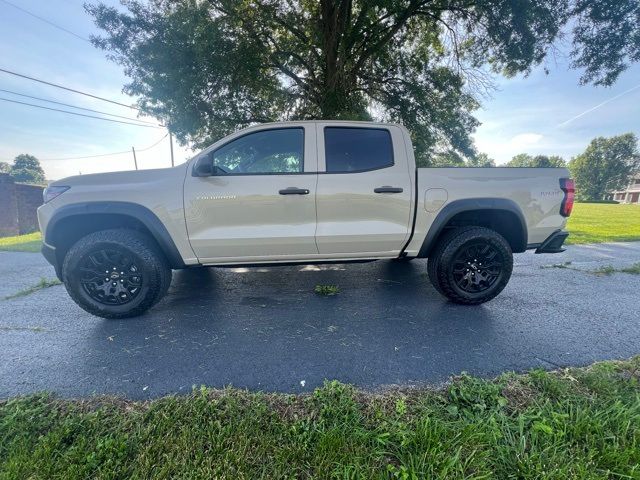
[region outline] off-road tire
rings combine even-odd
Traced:
[[[452,229],[441,238],[428,260],[428,275],[433,285],[437,291],[455,303],[467,305],[477,305],[491,300],[501,292],[509,281],[513,267],[513,256],[511,248],[507,241],[499,234],[493,230],[487,228],[470,226]],[[475,292],[466,291],[460,286],[459,276],[454,276],[454,262],[465,248],[480,246],[487,246],[499,257],[500,267],[498,275],[490,285],[480,286],[482,290]]]
[[[165,257],[152,239],[144,233],[127,229],[111,229],[91,233],[77,241],[69,250],[65,256],[62,268],[62,279],[69,295],[84,310],[94,315],[109,319],[129,318],[141,315],[161,299],[168,289],[171,282],[172,272]],[[139,290],[134,288],[134,297],[122,304],[107,304],[95,298],[97,294],[84,286],[84,277],[89,256],[103,251],[110,252],[119,270],[117,253],[123,258],[130,259],[140,274],[135,278],[141,278]],[[106,273],[107,268],[104,273],[110,281],[102,284],[111,283],[111,277]],[[113,280],[118,283],[120,277]],[[124,292],[125,297],[130,292]],[[123,281],[127,277],[122,275]],[[121,273],[116,271],[114,275]]]

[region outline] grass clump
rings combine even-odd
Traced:
[[[316,285],[314,291],[318,294],[324,296],[332,296],[337,295],[340,291],[338,286],[334,285]]]
[[[626,267],[619,269],[620,272],[630,274],[636,275],[640,275],[640,262],[639,262],[627,267]]]
[[[597,243],[623,241],[640,241],[640,205],[626,204],[618,204],[576,203],[567,224],[567,229],[570,233],[566,243],[574,244]]]
[[[40,252],[42,245],[41,232],[35,232],[29,234],[7,237],[0,238],[0,251],[34,252]]]
[[[591,272],[598,275],[610,275],[614,273],[625,273],[635,275],[640,275],[640,261],[630,266],[621,268],[616,268],[610,265],[606,265],[601,267]]]
[[[48,279],[41,277],[40,281],[36,284],[30,287],[26,288],[8,296],[3,297],[6,300],[16,298],[24,296],[29,295],[35,292],[44,289],[63,284],[57,279]]]
[[[337,382],[327,382],[311,394],[297,395],[251,393],[235,389],[215,390],[200,387],[189,395],[141,402],[99,397],[86,400],[65,400],[43,394],[0,401],[0,476],[7,478],[368,478],[537,478],[636,478],[640,477],[640,357],[625,362],[606,362],[580,369],[567,369],[555,372],[535,371],[525,375],[505,374],[492,381],[461,375],[442,390],[397,390],[371,394]]]

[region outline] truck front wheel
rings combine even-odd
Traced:
[[[428,261],[428,274],[436,290],[454,302],[467,305],[476,305],[491,300],[503,290],[510,278],[513,266],[513,255],[509,244],[501,235],[490,229],[482,227],[460,227],[452,230],[443,236]]]
[[[151,238],[141,232],[125,229],[114,229],[95,232],[80,239],[67,253],[63,262],[62,273],[63,281],[70,296],[84,310],[94,315],[110,319],[125,318],[140,315],[156,303],[166,292],[171,281],[171,270],[166,260]]]

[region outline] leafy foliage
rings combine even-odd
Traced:
[[[9,172],[15,181],[19,182],[41,184],[46,181],[44,172],[37,158],[32,155],[26,154],[19,154],[14,160]]]
[[[613,84],[622,72],[626,70],[630,62],[640,62],[640,2],[636,1],[604,0],[577,0],[573,8],[573,13],[576,18],[576,26],[573,31],[574,39],[574,47],[571,55],[573,59],[573,67],[585,70],[581,78],[581,83],[609,86]]]
[[[496,167],[495,160],[491,158],[485,153],[479,153],[474,156],[468,159],[467,166],[472,167]]]
[[[338,286],[334,285],[316,285],[314,289],[315,293],[316,293],[322,296],[332,296],[337,295],[340,291]]]
[[[6,174],[10,173],[11,167],[9,163],[5,162],[0,162],[0,173],[6,173]]]
[[[563,158],[559,156],[553,156],[539,155],[533,156],[523,153],[515,156],[505,165],[508,167],[521,167],[538,168],[561,167],[566,167],[566,164]]]
[[[600,200],[607,194],[625,187],[630,180],[631,175],[640,168],[640,154],[638,150],[638,141],[633,132],[608,138],[600,137],[593,139],[585,152],[572,159],[569,164],[572,176],[576,182],[576,198],[581,201]]]
[[[471,478],[564,479],[637,478],[640,472],[639,391],[640,359],[623,362],[606,362],[581,369],[563,369],[557,372],[534,371],[526,375],[507,374],[490,381],[464,375],[454,379],[444,390],[409,389],[370,394],[332,380],[308,395],[262,394],[233,389],[217,390],[200,387],[187,396],[172,396],[145,402],[106,397],[78,400],[65,400],[42,394],[0,401],[0,470],[5,478],[189,478],[193,479],[318,478],[416,479],[420,478],[465,479]]]
[[[131,80],[124,91],[139,97],[139,107],[165,122],[182,142],[203,146],[237,128],[256,122],[295,119],[371,119],[401,122],[412,132],[419,164],[425,165],[436,152],[451,152],[452,158],[473,157],[475,153],[470,135],[479,123],[470,113],[477,108],[479,95],[491,86],[489,71],[510,76],[527,72],[540,63],[571,18],[573,29],[582,33],[574,39],[574,47],[580,51],[586,48],[610,49],[620,53],[617,64],[603,63],[598,54],[576,58],[577,65],[598,75],[583,78],[588,82],[606,75],[606,82],[612,83],[626,64],[635,59],[631,38],[610,34],[592,37],[589,32],[604,32],[613,17],[596,15],[586,0],[533,0],[507,1],[469,0],[232,0],[122,0],[126,10],[95,3],[86,7],[106,36],[93,39],[114,60],[120,63]],[[637,0],[617,0],[616,12],[632,9]],[[594,47],[593,42],[610,42]]]

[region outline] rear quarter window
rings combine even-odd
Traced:
[[[394,165],[392,141],[390,133],[387,129],[375,128],[329,127],[325,127],[324,132],[326,173],[348,173],[379,169]]]

